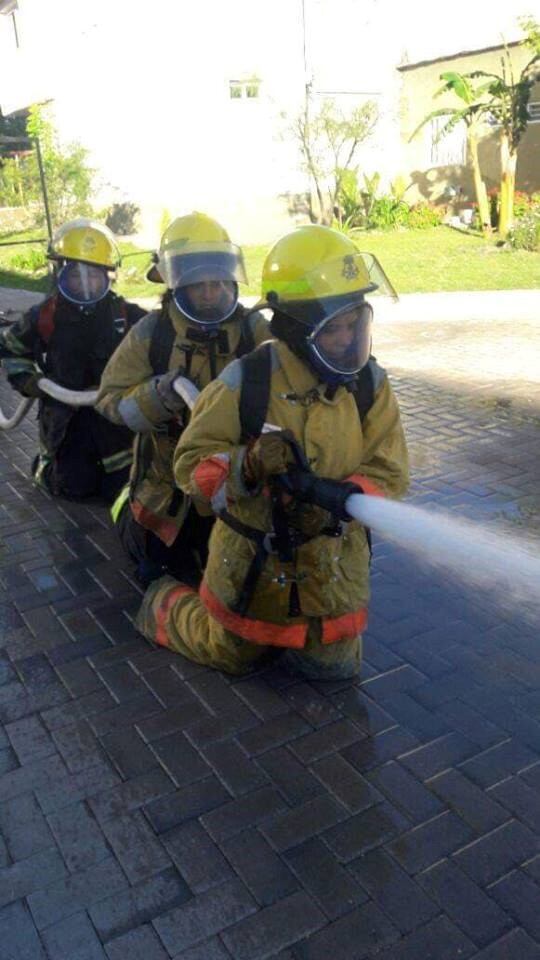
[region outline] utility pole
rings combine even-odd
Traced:
[[[49,241],[52,241],[52,227],[47,189],[41,151],[40,142],[37,136],[34,141],[35,145],[39,171],[46,221]]]
[[[312,80],[311,75],[308,71],[307,35],[306,24],[306,4],[307,0],[301,0],[302,33],[303,53],[304,76],[305,86],[305,93],[306,105],[310,98],[311,92]]]
[[[307,0],[301,0],[302,35],[303,53],[304,79],[304,125],[305,135],[309,142],[309,137],[311,109],[312,75],[308,68],[307,34],[306,25],[306,6]],[[310,215],[310,220],[314,222],[314,217],[312,197],[312,187],[311,176],[309,176],[308,183],[308,200]]]

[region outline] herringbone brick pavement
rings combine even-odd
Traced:
[[[358,960],[375,955],[382,960],[532,960],[540,957],[540,648],[537,628],[513,611],[423,568],[386,542],[375,544],[373,599],[360,682],[311,683],[284,675],[277,665],[249,678],[232,680],[145,644],[132,627],[140,597],[102,507],[54,501],[32,488],[27,472],[36,444],[35,425],[29,418],[19,430],[0,436],[0,950],[1,960],[278,960]],[[540,539],[540,421],[494,401],[489,391],[473,395],[413,379],[396,381],[414,460],[411,501],[436,510],[439,506]],[[3,384],[0,403],[9,406],[10,390]]]

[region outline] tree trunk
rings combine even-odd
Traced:
[[[501,177],[500,200],[500,208],[498,232],[501,240],[506,240],[509,232],[513,225],[513,213],[515,186],[515,180],[517,161],[517,151],[511,149],[508,137],[504,133],[501,138]]]
[[[491,233],[491,225],[490,212],[486,188],[482,176],[479,162],[478,151],[478,143],[476,133],[469,129],[469,145],[475,190],[477,200],[482,232],[485,234]]]

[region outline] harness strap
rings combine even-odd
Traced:
[[[222,510],[219,514],[220,519],[233,530],[256,544],[256,550],[241,588],[239,595],[231,610],[244,617],[250,605],[257,583],[262,572],[268,555],[275,550],[283,562],[292,562],[294,549],[312,540],[315,536],[305,535],[294,530],[294,539],[291,535],[292,531],[285,524],[282,530],[278,530],[274,533],[267,533],[245,524],[226,510]],[[301,616],[301,611],[297,585],[292,582],[289,603],[290,616]],[[317,536],[324,535],[335,537],[341,534],[341,525],[323,528]],[[274,524],[280,512],[284,515],[283,511],[275,510],[272,515]]]
[[[254,334],[251,322],[251,317],[249,313],[242,308],[242,313],[240,323],[240,339],[235,353],[237,358],[240,358],[254,350],[256,346]]]
[[[169,363],[171,354],[174,344],[176,333],[167,309],[168,301],[166,295],[162,304],[161,310],[153,329],[150,343],[148,356],[154,375],[159,375],[167,372],[169,368]]]
[[[47,345],[53,334],[55,326],[55,316],[58,298],[55,294],[46,300],[38,307],[37,326],[37,330],[40,338],[45,345]]]
[[[254,351],[242,357],[242,383],[239,401],[239,411],[242,435],[241,442],[260,436],[265,420],[270,398],[272,358],[271,351],[271,342],[266,342]]]

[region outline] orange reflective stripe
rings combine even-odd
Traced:
[[[364,493],[373,496],[385,497],[385,495],[381,488],[368,478],[366,476],[354,474],[347,477],[346,481],[359,485]]]
[[[174,541],[178,534],[178,527],[170,520],[161,518],[146,507],[139,501],[135,500],[130,504],[132,513],[136,521],[144,528],[154,533],[166,546],[170,546]]]
[[[169,647],[169,640],[166,627],[169,613],[171,609],[180,596],[187,594],[196,594],[197,591],[184,585],[178,585],[168,590],[163,597],[155,614],[155,622],[156,626],[155,641],[157,644],[165,647]]]
[[[202,497],[208,500],[212,500],[218,492],[229,475],[230,467],[228,460],[218,456],[214,456],[206,459],[200,462],[192,472],[192,480],[200,492]]]
[[[322,628],[322,642],[325,644],[330,644],[341,640],[352,639],[363,632],[366,628],[368,619],[367,608],[361,608],[357,611],[348,613],[336,618],[324,620]]]
[[[307,631],[307,624],[282,625],[240,616],[227,608],[210,590],[204,580],[198,593],[210,615],[224,627],[243,639],[258,644],[301,649],[305,646]]]

